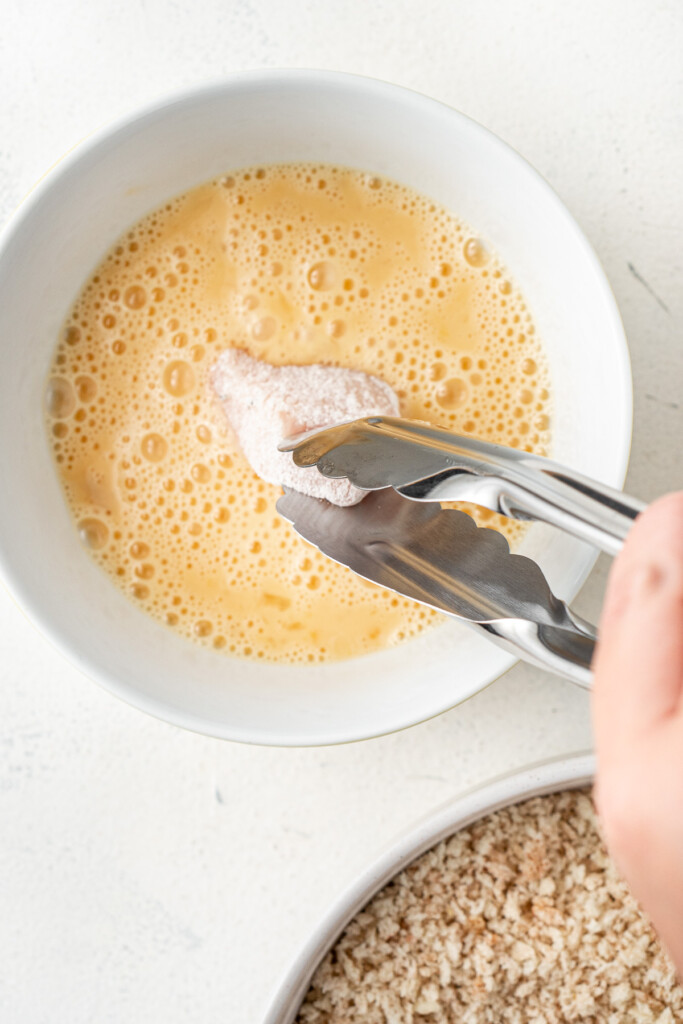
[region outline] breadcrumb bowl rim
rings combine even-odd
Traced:
[[[467,790],[457,797],[441,805],[403,832],[339,895],[298,954],[283,978],[265,1016],[263,1024],[293,1024],[317,968],[351,921],[382,888],[419,857],[442,841],[493,813],[533,798],[587,786],[594,780],[596,760],[593,752],[583,751],[572,755],[552,758],[499,775]]]

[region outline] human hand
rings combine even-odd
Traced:
[[[600,638],[594,662],[593,715],[598,762],[595,797],[608,847],[636,896],[650,917],[679,970],[683,975],[683,491],[657,500],[637,519],[612,569],[600,626]]]

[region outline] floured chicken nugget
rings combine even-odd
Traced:
[[[305,366],[295,365],[275,366],[254,358],[241,349],[228,349],[221,354],[211,373],[212,386],[252,468],[264,481],[289,487],[305,494],[325,499],[338,506],[356,505],[367,492],[342,479],[327,479],[315,469],[296,467],[290,453],[279,452],[276,447],[286,437],[341,422],[376,415],[399,415],[399,402],[393,390],[379,378],[357,371],[317,364]]]

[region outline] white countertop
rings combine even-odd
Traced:
[[[401,734],[335,749],[283,750],[238,746],[179,731],[120,704],[62,660],[2,592],[0,600],[0,1017],[3,1024],[259,1023],[280,976],[334,896],[387,841],[427,811],[473,784],[516,766],[591,746],[588,696],[569,684],[520,666],[464,706]],[[683,380],[683,9],[677,0],[575,0],[569,5],[536,0],[338,0],[59,0],[5,1],[0,38],[0,217],[3,221],[37,177],[93,128],[164,93],[245,68],[307,66],[361,72],[418,89],[458,108],[486,125],[526,156],[559,192],[593,243],[615,290],[631,346],[635,384],[635,429],[629,490],[644,499],[683,485]],[[603,558],[576,605],[581,612],[596,616],[607,562]]]

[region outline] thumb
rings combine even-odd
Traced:
[[[681,491],[658,500],[639,516],[611,572],[600,628],[598,646],[594,662],[593,714],[597,746],[604,756],[616,745],[621,746],[679,710],[683,688],[683,495]]]

